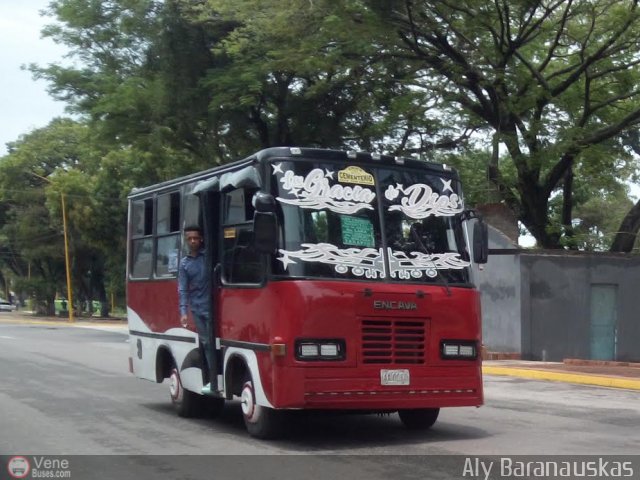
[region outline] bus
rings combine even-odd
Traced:
[[[138,377],[160,383],[168,379],[170,398],[179,416],[218,414],[226,401],[239,401],[247,432],[258,439],[281,436],[289,410],[331,410],[351,412],[394,412],[408,429],[427,429],[435,423],[441,407],[480,406],[484,402],[481,369],[481,314],[479,293],[473,281],[474,265],[487,262],[487,226],[474,211],[465,208],[458,172],[446,165],[373,153],[292,147],[267,148],[239,161],[132,191],[128,198],[127,311],[130,340],[129,370]],[[192,321],[184,328],[179,319],[177,276],[181,256],[188,252],[183,238],[184,227],[196,224],[202,228],[211,288],[211,354],[208,368]],[[203,395],[203,386],[211,382],[211,392]]]

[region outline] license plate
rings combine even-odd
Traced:
[[[395,369],[391,370],[385,369],[380,370],[381,385],[385,386],[408,385],[410,384],[410,374],[408,369]]]

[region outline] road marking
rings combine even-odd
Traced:
[[[15,337],[7,336],[0,335],[0,339],[15,339]]]

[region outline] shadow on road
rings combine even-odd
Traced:
[[[427,444],[431,441],[440,443],[450,441],[483,439],[489,437],[490,433],[482,429],[467,425],[455,424],[442,420],[442,416],[431,429],[420,432],[408,430],[403,426],[397,414],[352,414],[321,411],[288,411],[285,417],[287,423],[283,437],[278,440],[268,441],[273,445],[279,445],[301,453],[312,453],[316,451],[338,451],[342,449],[367,448]],[[249,437],[245,429],[239,401],[226,402],[223,412],[215,418],[183,419],[177,420],[211,427],[211,435],[222,434],[230,434]],[[177,416],[171,404],[167,402],[162,404],[157,403],[141,405],[146,408],[173,417]]]

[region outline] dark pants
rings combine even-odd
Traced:
[[[211,324],[207,314],[194,314],[193,316],[198,334],[202,354],[203,352],[206,368],[206,373],[203,377],[207,378],[207,374],[210,378],[213,375],[211,359],[213,354],[210,339],[211,341]],[[207,380],[206,383],[211,380]]]

